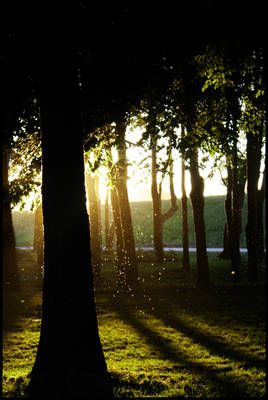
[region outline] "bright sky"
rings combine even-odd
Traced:
[[[127,151],[127,155],[130,165],[128,168],[128,174],[129,178],[128,183],[128,192],[130,201],[138,201],[151,200],[151,191],[150,184],[151,182],[149,169],[138,167],[139,162],[143,160],[146,155],[143,150],[131,147]],[[204,194],[205,196],[218,195],[226,195],[226,188],[221,181],[221,177],[219,172],[215,173],[214,177],[210,179],[206,178],[210,172],[214,160],[211,160],[206,169],[199,172],[205,180],[205,189]],[[174,165],[173,169],[174,175],[174,188],[177,198],[181,198],[181,161],[178,151],[174,151]],[[100,194],[101,200],[104,204],[106,194],[105,181],[105,171],[101,177],[100,175]],[[138,130],[131,132],[128,129],[127,140],[133,143],[138,141],[142,132]],[[167,177],[163,182],[162,189],[162,199],[169,199],[169,181]],[[185,183],[188,197],[191,189],[189,171],[186,171],[185,176]],[[147,163],[151,163],[150,159],[148,159]]]

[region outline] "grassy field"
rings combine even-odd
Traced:
[[[136,297],[123,297],[117,294],[115,284],[115,268],[108,257],[103,259],[103,274],[110,283],[110,288],[96,290],[97,313],[101,340],[107,364],[114,386],[115,398],[144,397],[163,397],[242,398],[265,397],[265,280],[264,269],[261,270],[259,283],[249,285],[246,280],[246,255],[242,254],[242,281],[237,284],[230,282],[230,262],[218,260],[214,254],[209,254],[210,269],[215,288],[212,292],[201,293],[195,285],[195,254],[191,253],[192,275],[186,279],[179,271],[182,263],[181,255],[168,252],[164,263],[155,263],[153,253],[139,251],[139,277],[143,293]],[[35,356],[38,342],[41,317],[41,296],[42,280],[36,266],[36,254],[32,251],[18,250],[19,267],[23,286],[20,294],[4,293],[3,369],[3,393],[5,397],[19,397],[23,394]]]
[[[205,211],[206,229],[207,247],[223,247],[223,236],[225,220],[224,205],[225,196],[213,196],[205,198]],[[131,207],[136,246],[152,246],[152,203],[149,201],[135,202],[131,203]],[[13,212],[13,218],[15,229],[17,246],[31,246],[33,242],[34,216],[32,212],[28,211],[18,212]],[[176,214],[170,219],[165,222],[164,227],[164,245],[182,247],[182,241],[181,203],[179,199],[178,204],[179,208]],[[189,227],[189,243],[190,247],[195,247],[194,232],[194,228],[190,200],[188,201]],[[247,217],[246,201],[243,211],[243,219],[241,241],[241,247],[246,248],[245,226]],[[163,211],[169,207],[169,201],[165,200],[163,203]],[[102,206],[102,218],[104,213]]]

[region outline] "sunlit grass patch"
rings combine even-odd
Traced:
[[[142,292],[133,297],[116,293],[116,269],[111,262],[104,262],[103,274],[111,283],[111,287],[96,289],[96,302],[100,336],[106,361],[114,386],[115,398],[126,397],[199,397],[203,398],[226,397],[261,397],[265,395],[265,325],[264,280],[256,285],[248,285],[244,279],[240,284],[235,284],[228,280],[228,265],[217,261],[210,255],[211,272],[220,278],[215,281],[215,290],[210,293],[203,293],[196,287],[194,271],[188,278],[179,273],[180,258],[158,263],[149,258],[147,262],[139,264],[139,275]],[[20,397],[24,392],[36,354],[41,320],[41,285],[37,283],[33,285],[27,281],[22,292],[17,297],[13,295],[8,297],[9,311],[4,314],[3,353],[3,383],[4,395],[11,397]],[[214,270],[222,268],[218,276]],[[33,273],[28,265],[27,273]]]

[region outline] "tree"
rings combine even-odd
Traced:
[[[41,43],[37,61],[36,82],[40,103],[42,130],[42,184],[44,228],[44,276],[41,331],[36,358],[32,371],[28,392],[30,397],[47,397],[90,396],[93,391],[100,396],[107,395],[112,397],[110,386],[107,386],[107,369],[102,350],[98,330],[94,299],[93,280],[91,264],[89,224],[86,203],[84,170],[82,123],[79,104],[76,57],[77,53],[72,34],[65,25],[63,30],[55,30],[55,25],[48,35],[40,37]]]
[[[15,237],[13,225],[12,221],[12,217],[9,193],[8,174],[8,148],[7,143],[2,143],[2,172],[3,176],[2,187],[2,222],[3,254],[2,252],[3,278],[4,288],[9,288],[16,291],[20,290],[20,283],[17,259],[15,247]]]
[[[41,205],[40,203],[35,212],[34,234],[34,250],[36,251],[37,257],[37,263],[39,267],[43,266],[44,258],[44,237],[43,222],[42,203]]]
[[[115,230],[115,223],[113,218],[111,223],[110,224],[109,215],[109,197],[111,197],[111,191],[108,187],[106,191],[105,204],[105,213],[104,217],[105,221],[105,237],[106,251],[108,251],[108,252],[112,251],[113,245],[114,236]]]
[[[183,153],[181,156],[181,186],[182,196],[181,200],[182,210],[182,229],[183,251],[183,271],[187,272],[187,274],[190,270],[189,250],[188,233],[188,217],[187,200],[187,196],[185,188],[185,156]],[[183,125],[181,127],[181,138],[183,139],[185,136],[185,129]]]
[[[161,208],[162,180],[160,182],[158,186],[157,181],[157,174],[159,170],[159,166],[157,164],[157,135],[153,135],[155,136],[151,136],[151,153],[152,162],[151,171],[152,177],[151,190],[153,206],[153,233],[154,247],[157,261],[162,262],[164,257],[163,254],[163,225],[165,221],[173,216],[178,209],[177,200],[174,190],[173,181],[173,173],[172,169],[173,165],[173,161],[171,157],[171,146],[169,146],[168,151],[168,158],[166,162],[166,166],[163,168],[166,170],[169,166],[169,181],[170,185],[171,205],[169,209],[164,213],[162,213]],[[164,170],[163,172],[163,177],[165,174]]]
[[[204,215],[204,179],[199,175],[198,153],[198,149],[190,150],[189,159],[190,165],[189,169],[191,178],[191,190],[190,195],[192,206],[194,222],[195,232],[195,237],[197,257],[198,285],[199,283],[200,288],[208,288],[210,285],[210,276],[209,272],[207,252],[206,241],[206,235]],[[188,130],[189,133],[189,127]]]
[[[127,182],[127,168],[126,145],[125,139],[126,125],[124,119],[116,122],[118,159],[117,165],[118,165],[116,173],[115,184],[118,199],[121,227],[123,240],[123,244],[125,263],[126,279],[125,283],[127,291],[132,292],[136,290],[138,285],[138,275],[135,244],[130,205],[128,197]]]
[[[90,173],[86,173],[86,183],[87,193],[89,204],[90,228],[90,238],[91,258],[93,271],[94,281],[95,286],[100,286],[103,280],[101,270],[101,253],[102,249],[101,236],[102,234],[100,225],[100,221],[99,208],[98,201],[96,193],[96,175],[93,177]]]

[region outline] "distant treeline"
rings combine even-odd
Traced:
[[[225,221],[224,204],[225,196],[211,196],[205,198],[205,213],[206,227],[207,247],[222,247]],[[136,246],[153,246],[152,233],[152,201],[131,202],[131,207]],[[30,211],[13,211],[13,220],[15,231],[17,246],[32,246],[34,233],[34,213]],[[182,247],[182,230],[181,207],[181,201],[179,198],[178,203],[179,209],[172,218],[168,219],[164,225],[164,246],[175,246]],[[195,247],[193,219],[192,216],[190,200],[188,198],[189,220],[189,247]],[[245,198],[243,213],[241,243],[241,248],[246,248],[246,243],[245,228],[247,217],[247,202]],[[169,200],[162,200],[163,211],[169,208]],[[102,206],[102,217],[104,220],[104,206]],[[111,212],[109,217],[112,218]],[[104,221],[103,223],[103,231],[104,229]],[[265,233],[266,236],[266,229],[264,229]]]

